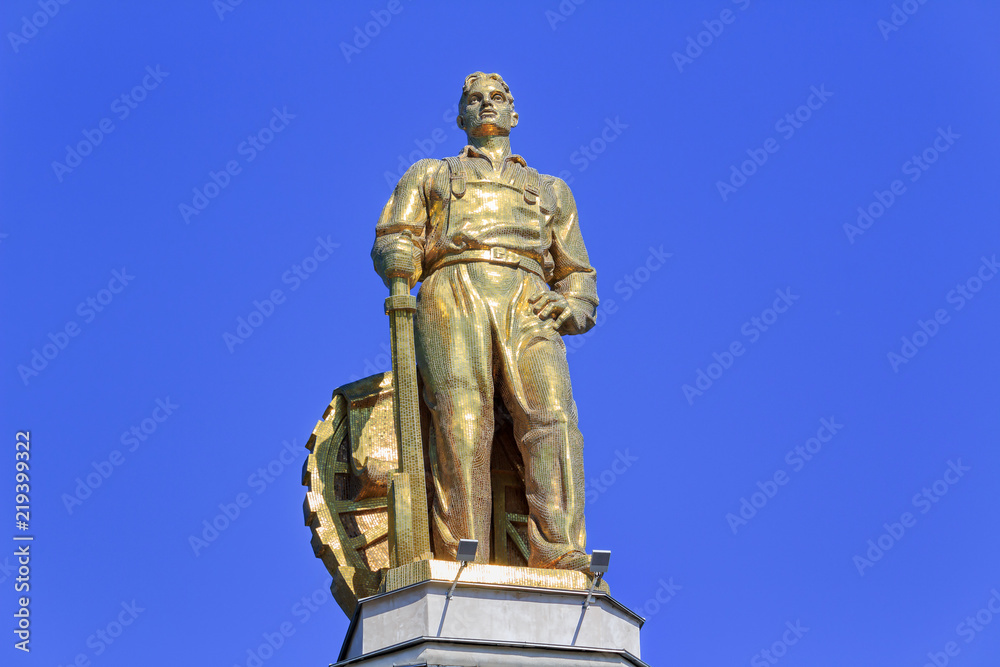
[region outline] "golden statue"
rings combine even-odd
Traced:
[[[596,278],[582,239],[572,192],[562,179],[538,173],[510,149],[510,132],[519,123],[512,94],[500,75],[475,72],[465,79],[456,123],[467,133],[468,145],[455,157],[419,160],[403,175],[378,220],[372,254],[375,269],[391,290],[385,306],[392,322],[393,371],[340,387],[308,445],[306,519],[314,533],[313,547],[334,575],[334,594],[347,612],[359,597],[398,587],[415,577],[433,577],[455,558],[460,538],[479,540],[476,563],[487,566],[472,576],[561,588],[587,588],[590,559],[585,550],[583,446],[562,337],[591,329],[597,305]],[[499,574],[489,569],[489,563],[511,567]],[[416,299],[409,291],[421,281]]]

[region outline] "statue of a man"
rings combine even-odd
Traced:
[[[574,199],[565,181],[530,168],[521,156],[511,153],[509,135],[519,120],[509,88],[499,75],[476,72],[467,77],[460,97],[458,126],[467,133],[468,144],[455,158],[419,160],[401,178],[378,221],[372,255],[376,271],[388,283],[391,277],[406,277],[411,287],[421,280],[415,319],[417,365],[424,384],[424,400],[432,417],[429,452],[434,489],[431,513],[433,547],[437,558],[454,559],[460,538],[479,539],[477,561],[489,563],[492,502],[490,469],[494,427],[494,396],[497,391],[513,420],[514,433],[523,461],[529,513],[529,567],[586,570],[590,562],[585,550],[583,447],[562,335],[584,333],[592,327],[598,301],[595,278],[580,231]]]

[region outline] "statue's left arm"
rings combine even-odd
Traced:
[[[561,334],[583,334],[594,326],[596,309],[599,302],[596,287],[596,271],[591,265],[579,226],[576,204],[569,186],[561,179],[554,177],[547,177],[552,179],[550,186],[555,199],[555,210],[550,222],[552,242],[549,251],[554,265],[549,282],[551,290],[564,297],[569,304],[569,313],[558,328]]]

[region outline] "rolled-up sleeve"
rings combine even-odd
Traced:
[[[394,251],[397,240],[401,234],[408,233],[415,246],[414,263],[417,269],[416,280],[421,279],[423,251],[428,219],[428,183],[440,165],[440,160],[424,159],[413,164],[401,178],[381,213],[375,231],[376,236],[371,255],[376,272],[388,283],[386,276],[386,266]]]
[[[556,202],[555,210],[551,220],[552,242],[549,251],[553,264],[549,286],[570,300],[573,316],[565,326],[566,333],[584,333],[594,325],[594,318],[599,301],[596,288],[596,272],[590,263],[579,226],[576,204],[569,186],[561,179],[553,177],[551,185]]]

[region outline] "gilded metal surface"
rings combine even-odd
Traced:
[[[391,374],[383,374],[369,377],[339,388],[334,394],[342,394],[349,403],[350,454],[351,472],[362,481],[360,498],[378,495],[384,496],[390,473],[397,468],[397,450],[393,411]]]
[[[475,563],[468,566],[461,573],[460,583],[474,583],[532,587],[559,590],[572,590],[587,591],[591,584],[591,579],[581,572],[566,570],[500,566]],[[389,569],[379,592],[389,592],[429,580],[448,582],[454,581],[460,564],[454,561],[432,560],[422,560],[402,566]],[[596,589],[610,594],[610,589],[603,579]]]
[[[314,552],[324,563],[333,577],[332,591],[342,608],[350,617],[358,600],[378,592],[386,570],[390,567],[389,536],[391,530],[388,493],[391,478],[398,475],[393,410],[392,374],[386,372],[338,388],[307,443],[310,453],[304,465],[302,483],[308,487],[304,510],[306,524],[312,528]],[[500,415],[494,437],[492,464],[497,506],[504,508],[503,517],[508,531],[495,535],[495,543],[505,545],[495,550],[494,564],[523,566],[527,563],[527,506],[521,465],[513,458],[517,453],[509,420]],[[430,421],[424,407],[421,422]],[[503,583],[508,577],[499,574],[497,583]]]
[[[416,309],[415,299],[410,295],[407,277],[390,276],[391,295],[386,301],[386,310],[391,322],[393,378],[393,401],[399,471],[391,477],[389,495],[389,550],[390,562],[397,566],[430,556],[430,537],[428,524],[424,458],[420,424],[417,373],[415,358],[413,313]]]
[[[449,580],[455,575],[455,552],[460,538],[478,539],[477,564],[463,574],[463,581],[586,590],[589,559],[585,552],[583,447],[562,336],[583,333],[592,328],[597,304],[596,277],[583,242],[573,196],[565,182],[531,168],[523,157],[511,153],[509,135],[518,120],[509,89],[500,77],[479,72],[466,78],[457,122],[467,132],[468,144],[457,157],[416,162],[403,176],[379,218],[372,255],[375,268],[391,291],[385,305],[391,324],[394,371],[339,387],[311,438],[302,482],[309,487],[304,508],[315,551],[334,577],[333,592],[340,605],[350,616],[360,598],[429,578]],[[416,301],[408,292],[422,281]]]
[[[469,143],[457,157],[417,161],[403,176],[379,218],[372,255],[376,270],[388,284],[404,278],[410,286],[422,281],[416,311],[416,356],[424,386],[423,399],[430,412],[429,464],[432,480],[431,529],[435,557],[453,560],[459,538],[479,539],[478,563],[490,563],[494,500],[491,479],[491,449],[494,438],[496,397],[511,418],[527,491],[528,566],[585,569],[589,563],[585,551],[583,448],[561,335],[583,333],[593,326],[597,300],[595,275],[584,246],[572,194],[563,180],[536,172],[520,155],[511,154],[509,134],[518,121],[509,88],[498,75],[478,72],[467,77],[460,102],[459,126],[466,131]]]
[[[307,444],[310,451],[303,468],[303,483],[308,489],[304,506],[305,522],[312,528],[314,553],[322,560],[333,577],[332,591],[337,602],[348,615],[352,614],[358,599],[377,593],[385,569],[389,568],[387,493],[389,478],[397,466],[392,407],[392,381],[390,373],[366,378],[336,390],[322,420],[317,425]]]
[[[523,496],[521,481],[515,472],[494,469],[492,473],[493,521],[493,538],[494,550],[493,557],[496,563],[511,564],[522,559],[526,564],[530,557],[530,549],[524,534],[531,518],[526,514],[508,511],[516,500],[518,491]],[[509,552],[512,545],[516,549],[519,559]],[[524,531],[518,529],[523,526]]]

